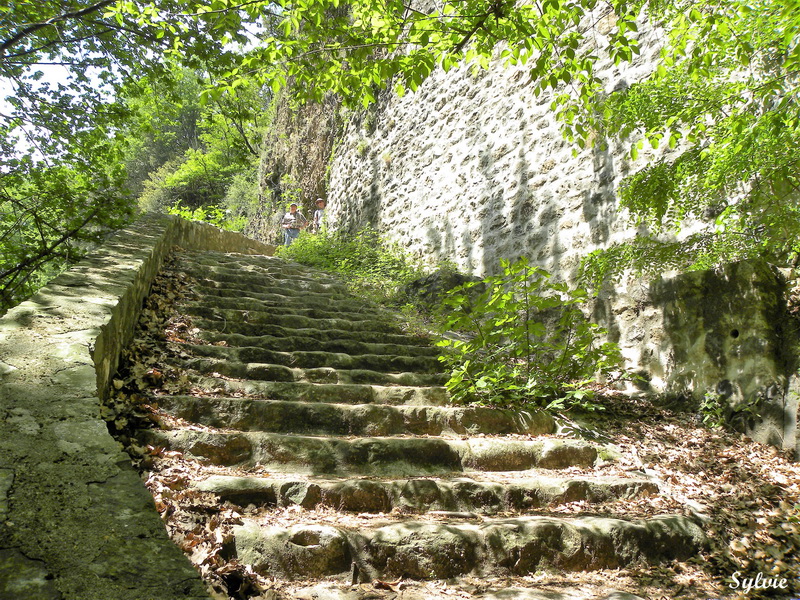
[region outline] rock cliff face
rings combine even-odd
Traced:
[[[577,147],[564,140],[551,108],[552,94],[534,95],[525,67],[504,67],[499,63],[489,70],[475,74],[468,67],[436,72],[415,92],[402,97],[387,93],[373,110],[352,118],[333,154],[329,188],[329,220],[333,228],[353,230],[370,224],[426,263],[450,260],[467,273],[479,275],[497,273],[500,259],[524,256],[562,280],[574,282],[582,256],[641,233],[619,207],[615,191],[623,178],[641,167],[650,155],[631,162],[625,144],[611,142],[606,150],[588,149],[575,153]],[[774,333],[779,328],[782,287],[778,273],[755,266],[734,267],[715,273],[663,278],[655,282],[630,279],[601,296],[594,309],[595,318],[610,329],[613,338],[620,343],[630,367],[648,375],[650,390],[701,399],[705,393],[717,394],[733,407],[764,401],[772,407],[761,412],[776,415],[771,425],[748,425],[758,438],[793,447],[797,404],[788,392],[789,371],[780,349],[787,341]],[[643,28],[640,40],[642,51],[636,61],[623,69],[608,61],[598,63],[597,70],[609,91],[646,77],[659,50],[660,32]],[[599,22],[596,39],[599,47],[612,23]]]

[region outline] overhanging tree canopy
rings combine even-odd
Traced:
[[[119,75],[144,58],[144,34],[134,42],[102,20],[102,14],[113,2],[57,2],[44,0],[18,2],[0,6],[0,83],[6,99],[0,106],[0,284],[0,309],[12,305],[34,290],[42,278],[52,274],[55,266],[78,255],[81,244],[96,238],[98,222],[114,226],[125,210],[115,189],[120,179],[119,156],[113,146],[114,126],[123,115],[108,99],[109,87]]]
[[[675,150],[625,180],[619,194],[622,206],[628,208],[639,223],[646,224],[654,235],[596,253],[585,263],[587,274],[597,281],[627,264],[649,271],[666,264],[678,268],[708,268],[724,260],[761,256],[785,264],[796,261],[800,253],[800,159],[795,149],[800,145],[800,103],[797,96],[800,77],[800,4],[795,0],[759,2],[715,2],[680,5],[665,2],[651,6],[655,16],[670,22],[668,43],[651,77],[601,101],[605,126],[613,135],[634,136],[633,155],[647,143],[653,146],[666,145]],[[685,219],[706,220],[713,225],[678,242],[663,242],[656,237],[661,233],[678,231]]]
[[[334,92],[351,104],[369,104],[382,86],[413,90],[439,65],[446,70],[464,61],[487,68],[493,56],[527,65],[536,90],[555,89],[555,107],[569,137],[582,144],[603,142],[603,135],[634,134],[634,154],[639,144],[636,137],[685,149],[631,180],[621,195],[626,206],[640,218],[675,225],[685,216],[717,212],[719,230],[697,243],[696,264],[758,252],[784,257],[794,252],[800,220],[788,193],[797,185],[797,162],[789,148],[797,147],[800,118],[797,99],[799,0],[650,0],[550,0],[516,2],[512,0],[436,0],[414,3],[397,0],[306,0],[271,2],[264,0],[121,0],[85,1],[28,0],[0,7],[0,77],[11,90],[11,103],[0,112],[0,166],[3,170],[2,200],[4,259],[0,275],[8,275],[19,263],[38,260],[29,250],[31,230],[41,253],[72,230],[60,225],[59,207],[71,203],[76,225],[98,207],[77,197],[98,198],[115,186],[120,174],[111,168],[119,153],[110,142],[125,114],[108,94],[126,78],[146,72],[156,76],[168,59],[212,74],[215,85],[206,91],[206,99],[218,99],[254,80],[277,89],[291,78],[295,92],[312,101]],[[649,17],[666,30],[664,53],[651,78],[607,99],[593,69],[600,52],[617,62],[630,61],[637,52],[638,24]],[[45,174],[50,168],[68,169],[72,196],[50,183],[64,179]],[[42,65],[62,67],[70,76],[57,83],[39,73]],[[56,196],[66,201],[52,204],[53,215],[46,221],[33,217]],[[645,257],[651,249],[626,247],[617,252],[632,259]],[[600,16],[613,24],[605,36],[596,36],[594,26]],[[25,188],[40,181],[52,186],[43,194]]]
[[[281,2],[217,0],[209,4],[186,2],[181,19],[170,19],[177,31],[171,46],[177,54],[201,40],[204,30],[225,41],[238,39],[243,22],[271,23],[270,32],[222,71],[219,86],[208,94],[221,94],[253,77],[277,89],[291,78],[298,94],[316,101],[332,91],[351,104],[369,104],[383,86],[414,90],[438,65],[446,70],[465,61],[485,69],[493,58],[527,65],[535,92],[554,90],[554,106],[567,136],[578,144],[603,143],[607,136],[630,137],[634,158],[643,144],[668,145],[676,151],[628,180],[620,192],[622,205],[653,230],[653,237],[598,253],[588,264],[587,272],[600,277],[618,264],[657,265],[704,268],[720,261],[761,254],[784,262],[799,252],[800,212],[797,208],[798,163],[794,149],[800,141],[800,106],[798,102],[800,3],[796,0],[549,0],[518,2],[507,0],[435,0],[427,3],[398,0],[302,0]],[[594,70],[598,58],[603,55],[618,63],[632,60],[638,52],[638,26],[647,21],[664,29],[664,49],[650,77],[608,97]],[[663,243],[657,235],[678,229],[683,219],[716,217],[715,226],[680,243]],[[597,35],[596,23],[601,18],[613,25],[603,36]],[[150,3],[149,10],[157,12],[159,3]]]
[[[0,310],[24,298],[64,263],[78,256],[87,242],[99,241],[106,230],[120,225],[131,213],[131,198],[125,193],[124,152],[128,140],[123,139],[129,112],[124,102],[119,102],[118,93],[124,84],[135,85],[143,75],[170,82],[169,51],[177,39],[159,18],[179,13],[184,2],[161,3],[157,11],[116,0],[89,2],[82,0],[25,0],[0,6],[0,88],[7,98],[0,110]],[[185,62],[203,61],[203,57],[213,57],[216,65],[229,53],[221,42],[204,30],[201,41],[190,49]],[[183,44],[191,43],[191,33],[183,26],[179,34]]]

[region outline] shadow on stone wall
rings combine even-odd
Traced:
[[[625,295],[606,290],[594,307],[593,318],[608,328],[627,356],[651,377],[652,391],[664,393],[668,398],[691,401],[696,406],[707,394],[722,404],[727,419],[736,427],[758,441],[786,448],[795,448],[797,420],[796,374],[800,366],[797,355],[798,325],[787,312],[785,301],[785,280],[777,269],[762,261],[732,263],[716,270],[699,271],[651,281],[636,292],[635,286],[627,285]]]
[[[669,386],[678,393],[694,392],[695,397],[709,391],[726,404],[726,415],[741,429],[756,440],[782,447],[795,445],[797,399],[789,391],[789,386],[799,366],[794,350],[797,334],[785,305],[785,280],[778,270],[763,261],[747,261],[727,265],[721,269],[685,274],[666,280],[657,280],[651,287],[652,302],[662,310],[665,331],[673,348],[675,367]]]
[[[797,443],[798,375],[798,349],[800,325],[788,313],[785,302],[785,280],[777,269],[762,261],[732,263],[716,270],[700,271],[626,285],[623,293],[609,287],[602,290],[592,309],[592,319],[608,329],[610,339],[618,343],[632,368],[646,378],[639,385],[645,391],[663,395],[666,399],[688,404],[696,408],[706,395],[722,404],[726,418],[733,426],[758,441],[793,450]]]
[[[458,143],[451,146],[451,132],[442,129],[429,137],[403,138],[402,150],[410,157],[381,155],[382,140],[394,133],[388,126],[371,137],[355,124],[365,145],[356,160],[359,185],[351,188],[339,227],[351,231],[370,224],[430,263],[451,259],[470,274],[492,275],[500,272],[500,257],[513,261],[523,255],[561,280],[575,281],[581,257],[590,251],[646,232],[623,227],[615,185],[631,166],[620,146],[596,147],[583,155],[585,167],[577,168],[568,159],[570,147],[562,138],[555,140],[547,122],[516,114],[513,107],[503,106],[493,122],[476,115],[455,132]],[[774,273],[739,266],[713,273],[696,273],[653,281],[631,279],[622,287],[605,290],[591,309],[593,318],[609,330],[609,339],[620,344],[628,364],[648,377],[642,389],[698,400],[708,391],[728,402],[730,415],[745,415],[744,409],[757,401],[763,419],[743,425],[757,439],[786,446],[795,438],[791,388],[796,367],[784,348],[786,343],[782,321]],[[548,148],[546,153],[531,152],[531,147]],[[415,113],[415,128],[425,121]]]
[[[461,234],[461,253],[465,252],[472,272],[480,271],[488,276],[500,272],[500,257],[513,261],[525,255],[534,264],[559,257],[564,251],[559,224],[564,216],[564,210],[553,191],[532,184],[532,175],[540,172],[541,165],[531,165],[527,148],[534,143],[534,135],[529,130],[529,122],[524,118],[520,118],[518,131],[513,134],[513,140],[497,147],[490,132],[481,132],[476,143],[472,147],[478,158],[476,170],[480,185],[476,200],[463,207],[464,212],[461,218],[478,221],[478,225]],[[442,246],[434,243],[434,248],[442,252],[441,258],[453,257],[456,248],[452,227],[448,227],[449,235]],[[517,149],[512,173],[495,169],[496,160]],[[438,238],[430,233],[429,238],[432,242]]]

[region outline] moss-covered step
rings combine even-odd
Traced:
[[[182,308],[186,315],[235,322],[245,322],[261,324],[272,324],[292,328],[343,329],[392,333],[402,333],[400,325],[389,318],[381,319],[372,318],[366,315],[343,315],[339,318],[318,318],[308,317],[298,314],[278,314],[269,311],[226,309],[222,309],[206,305],[189,304]]]
[[[354,513],[386,513],[399,508],[404,512],[457,511],[491,514],[540,509],[577,501],[592,503],[634,498],[657,494],[660,488],[654,483],[646,479],[615,477],[578,477],[531,474],[516,478],[505,473],[492,482],[490,472],[480,479],[461,477],[447,479],[435,478],[419,478],[394,480],[376,479],[343,479],[339,480],[226,476],[216,475],[192,484],[194,490],[215,494],[222,501],[228,501],[243,507],[253,504],[257,506],[300,506],[307,509],[323,506]]]
[[[305,295],[301,297],[293,295],[255,290],[245,290],[238,288],[229,288],[218,286],[208,286],[197,282],[192,288],[192,297],[213,302],[212,298],[241,298],[268,303],[272,305],[286,305],[302,303],[303,306],[321,308],[336,312],[348,314],[356,314],[374,311],[374,306],[361,299],[349,296],[343,296],[332,303],[330,296],[319,296]]]
[[[318,300],[328,300],[332,302],[347,302],[355,298],[346,291],[337,288],[331,289],[304,290],[286,285],[284,280],[277,284],[272,284],[268,280],[258,281],[249,281],[232,277],[226,277],[220,280],[214,278],[205,277],[194,280],[192,289],[196,289],[199,293],[209,293],[213,290],[220,289],[228,291],[239,291],[244,298],[256,293],[273,295],[281,297],[287,301],[294,302],[301,301],[305,299]],[[367,306],[373,307],[375,305],[367,304]]]
[[[560,469],[576,466],[585,468],[593,466],[597,458],[597,449],[592,445],[581,441],[550,438],[534,440],[520,440],[504,438],[477,438],[461,440],[427,437],[370,437],[364,438],[322,437],[256,432],[212,432],[185,430],[144,430],[139,433],[141,443],[182,452],[217,465],[250,467],[258,465],[280,472],[320,475],[371,475],[385,477],[401,477],[470,471],[519,471],[533,468]]]
[[[180,269],[197,268],[201,269],[210,268],[217,268],[228,269],[234,272],[245,271],[255,273],[261,273],[278,277],[285,281],[289,278],[303,278],[330,282],[341,283],[341,279],[335,275],[321,270],[277,257],[264,257],[228,255],[214,253],[210,254],[177,254],[176,266]]]
[[[364,307],[360,312],[336,310],[335,303],[330,301],[326,306],[308,306],[301,299],[288,302],[274,302],[245,297],[235,298],[226,298],[218,296],[203,296],[191,301],[186,301],[178,306],[189,311],[198,305],[220,309],[262,312],[278,315],[296,315],[316,319],[344,318],[349,319],[356,315],[363,320],[369,319],[394,321],[393,317],[384,311],[369,307]]]
[[[185,255],[177,257],[176,267],[185,272],[197,271],[203,274],[214,273],[221,273],[233,275],[244,274],[255,276],[272,277],[286,282],[299,281],[315,281],[345,285],[342,279],[331,273],[275,257],[269,257],[268,262],[229,261],[224,258],[218,259],[212,256],[200,257],[190,257]]]
[[[256,291],[270,291],[292,295],[303,293],[337,296],[349,295],[348,288],[342,283],[327,283],[312,279],[287,276],[272,276],[264,274],[232,269],[228,270],[210,267],[186,268],[185,271],[188,275],[202,281],[212,281],[216,283],[234,284],[237,288],[241,286]]]
[[[277,351],[290,352],[300,350],[314,349],[316,351],[352,354],[373,354],[403,356],[428,356],[437,357],[441,354],[439,349],[431,346],[364,342],[348,339],[336,339],[323,341],[300,334],[283,337],[265,335],[257,336],[226,336],[226,344],[230,346],[249,347],[257,347]]]
[[[432,386],[443,385],[447,380],[447,375],[438,373],[391,373],[362,369],[336,369],[328,367],[309,368],[305,369],[265,363],[242,363],[210,358],[174,358],[166,359],[165,364],[185,369],[189,369],[203,375],[211,375],[215,373],[222,376],[263,381],[294,381],[312,383],[329,383],[412,386]]]
[[[478,522],[435,523],[420,521],[404,521],[378,527],[353,530],[327,525],[300,525],[284,528],[248,520],[236,527],[228,552],[258,572],[288,579],[315,578],[355,571],[361,580],[406,578],[417,579],[447,579],[470,573],[481,575],[492,573],[525,575],[548,569],[571,571],[621,567],[639,561],[655,562],[689,558],[707,542],[702,529],[689,518],[676,515],[663,515],[640,520],[593,517],[568,518],[526,517]]]
[[[370,436],[383,436],[403,434],[428,435],[504,434],[508,433],[537,435],[552,433],[555,427],[554,419],[547,413],[536,411],[514,411],[477,407],[355,405],[256,400],[251,399],[184,396],[163,396],[153,399],[161,408],[182,419],[215,428],[286,433]]]
[[[226,395],[245,395],[262,399],[296,402],[319,402],[352,404],[429,405],[440,406],[446,404],[449,398],[447,390],[440,386],[423,387],[419,386],[384,386],[360,384],[336,384],[239,380],[201,376],[189,373],[193,388],[201,390],[208,394]]]
[[[180,305],[181,309],[188,314],[197,312],[198,306],[214,310],[221,316],[227,311],[232,311],[236,323],[250,323],[269,322],[265,315],[297,316],[318,321],[336,319],[348,321],[375,321],[378,326],[385,322],[394,324],[395,320],[385,313],[367,310],[350,312],[329,310],[330,306],[313,308],[306,307],[302,302],[292,302],[281,304],[270,304],[261,300],[251,300],[247,298],[234,299],[230,298],[221,299],[217,296],[210,296],[197,300],[190,301]],[[258,319],[251,320],[251,316]]]
[[[339,340],[351,340],[370,343],[396,344],[418,346],[427,346],[431,344],[431,337],[418,335],[389,333],[381,331],[354,331],[346,329],[290,328],[267,324],[257,324],[240,322],[234,323],[217,319],[196,318],[192,321],[194,326],[201,331],[197,335],[211,343],[223,342],[228,345],[251,346],[258,346],[257,338],[264,336],[285,337],[295,335],[320,341]],[[249,338],[254,338],[252,343]]]
[[[182,347],[189,353],[198,357],[206,357],[245,363],[255,363],[274,364],[300,368],[315,368],[326,367],[338,369],[358,369],[392,372],[440,373],[442,366],[437,357],[421,356],[401,356],[368,354],[356,355],[341,353],[322,352],[313,350],[288,352],[275,351],[254,347],[236,347],[196,344],[183,344]]]
[[[259,277],[265,279],[271,279],[283,284],[297,282],[302,284],[309,283],[317,283],[344,287],[345,283],[341,279],[321,271],[305,270],[292,267],[286,262],[276,262],[272,265],[264,266],[236,263],[224,263],[210,264],[214,261],[201,262],[195,261],[183,260],[179,262],[179,269],[189,274],[198,274],[204,277],[211,275],[212,279],[216,274],[229,275],[239,275],[243,273],[253,277]]]

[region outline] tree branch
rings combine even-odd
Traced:
[[[100,10],[116,2],[116,0],[102,0],[101,2],[79,10],[62,14],[51,18],[43,22],[33,24],[25,28],[8,40],[0,44],[0,57],[4,55],[6,50],[23,39],[31,35],[44,28],[66,20],[80,18],[86,15]]]
[[[472,29],[463,33],[464,36],[462,40],[456,45],[452,51],[454,53],[460,53],[472,37],[485,23],[492,14],[495,14],[492,12],[485,13],[473,27]]]
[[[11,275],[21,272],[26,268],[47,257],[52,254],[55,249],[79,232],[82,229],[95,217],[100,210],[100,206],[96,206],[89,214],[78,226],[66,232],[59,238],[49,246],[45,248],[35,255],[24,260],[13,267],[1,273],[0,274],[0,282]]]
[[[12,54],[8,54],[4,56],[0,54],[4,61],[5,60],[20,58],[32,54],[34,54],[53,46],[63,46],[83,41],[97,37],[101,35],[115,31],[115,28],[111,28],[106,24],[103,25],[107,27],[105,30],[94,32],[85,36],[67,39],[61,38],[47,42],[46,44],[20,52]],[[80,62],[76,63],[67,63],[70,64],[80,64]]]

